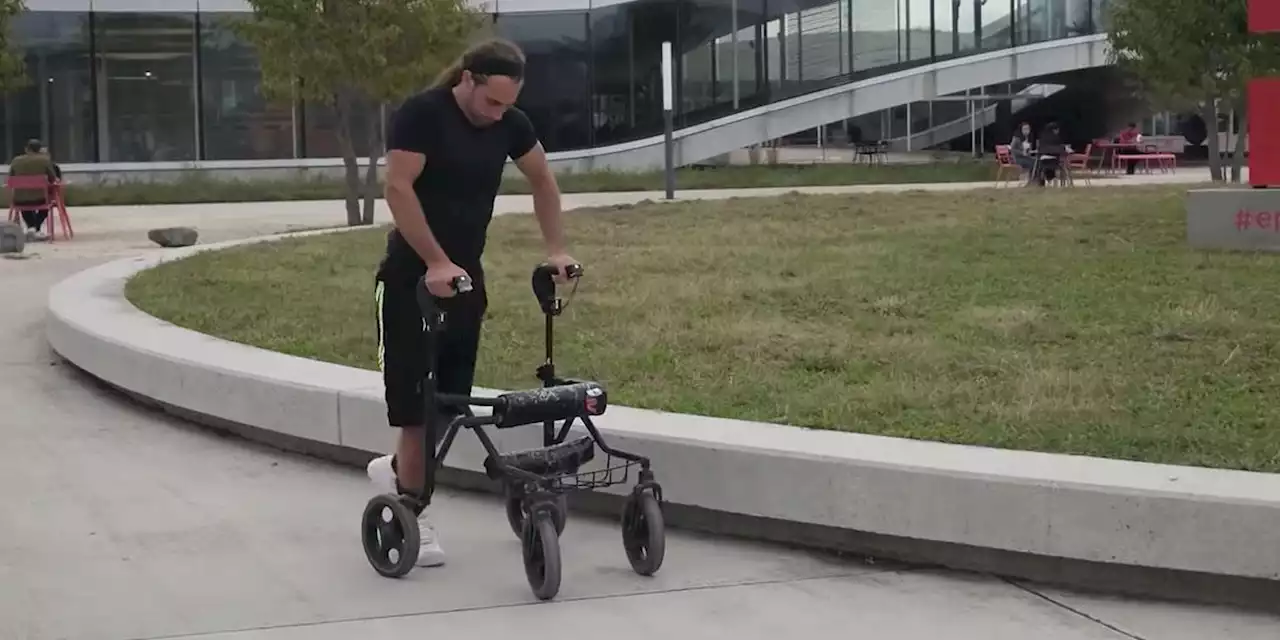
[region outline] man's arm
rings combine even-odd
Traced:
[[[549,166],[544,149],[540,143],[535,143],[528,152],[515,159],[515,164],[528,180],[531,186],[534,205],[534,212],[539,223],[549,256],[560,256],[566,254],[567,248],[563,228],[560,192],[554,175]]]
[[[435,147],[431,128],[435,121],[434,114],[420,103],[410,99],[393,116],[387,140],[387,167],[384,194],[397,229],[428,267],[451,262],[431,232],[424,215],[423,206],[412,187],[424,169],[428,155]]]
[[[413,184],[425,166],[425,155],[401,149],[390,149],[387,154],[387,171],[384,195],[392,214],[394,223],[401,234],[428,266],[451,262],[429,228],[421,205],[413,188]]]

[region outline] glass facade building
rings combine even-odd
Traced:
[[[582,149],[661,133],[661,42],[672,40],[676,54],[676,122],[679,127],[705,122],[747,108],[867,76],[981,51],[1097,32],[1107,0],[487,0],[496,33],[520,43],[529,57],[528,80],[519,105],[528,112],[549,151]],[[46,141],[59,163],[109,163],[326,158],[339,156],[334,116],[324,105],[270,103],[261,96],[255,52],[227,27],[227,21],[249,10],[244,0],[27,0],[28,11],[18,19],[12,36],[25,54],[30,84],[1,103],[4,145],[12,155],[32,136]],[[367,113],[361,118],[383,118],[382,113]]]

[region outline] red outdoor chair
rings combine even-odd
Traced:
[[[997,162],[997,172],[996,179],[1001,185],[1008,184],[1013,179],[1006,177],[1006,173],[1012,173],[1013,177],[1020,178],[1023,170],[1014,160],[1010,145],[995,145],[995,154]]]
[[[61,186],[50,183],[47,177],[42,175],[24,176],[11,176],[7,176],[6,185],[10,202],[8,219],[12,222],[20,223],[22,210],[46,211],[50,214],[47,220],[50,241],[56,241],[57,229],[60,223],[65,240],[73,238],[74,234],[68,212],[61,196]],[[14,204],[14,190],[44,190],[46,194],[45,202],[37,204],[26,204],[19,206]]]

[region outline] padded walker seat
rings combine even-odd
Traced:
[[[598,382],[578,381],[561,385],[505,393],[498,396],[492,408],[497,428],[506,428],[603,414],[607,406],[607,392]],[[496,464],[492,457],[486,457],[484,464],[487,477],[496,479],[502,476],[498,463],[543,476],[561,476],[576,473],[581,466],[594,459],[595,441],[590,435],[550,446],[499,454]]]

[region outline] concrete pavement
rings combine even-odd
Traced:
[[[163,226],[184,225],[198,227],[202,243],[247,236],[345,225],[345,210],[341,201],[280,201],[252,203],[217,203],[170,205],[75,207],[72,213],[78,239],[92,239],[100,244],[99,254],[128,255],[131,251],[150,250],[154,247],[143,235],[147,229]],[[677,200],[724,199],[738,197],[781,195],[793,192],[820,194],[894,193],[914,190],[951,192],[993,188],[993,182],[954,182],[810,187],[775,187],[738,189],[676,190]],[[1186,168],[1167,173],[1142,174],[1093,180],[1091,187],[1116,186],[1185,185],[1189,187],[1208,183],[1208,170],[1201,168]],[[565,194],[562,201],[565,209],[588,206],[608,206],[633,203],[643,200],[662,201],[666,196],[660,191]],[[499,214],[531,211],[531,197],[526,195],[503,195],[496,200],[495,212]],[[378,200],[375,213],[375,223],[389,222],[390,217],[384,201]],[[70,247],[55,244],[42,248],[43,253],[60,254]],[[1088,188],[1081,179],[1077,186]],[[1016,185],[1002,188],[1020,188]]]
[[[26,260],[0,260],[5,305],[0,310],[0,422],[5,444],[0,459],[0,638],[28,640],[187,637],[245,640],[380,638],[439,632],[465,638],[509,637],[512,628],[557,628],[571,634],[602,634],[623,639],[655,637],[830,637],[841,629],[862,628],[884,639],[1101,639],[1198,640],[1215,637],[1250,640],[1274,639],[1280,618],[1221,609],[1103,599],[975,576],[886,567],[775,548],[670,532],[666,564],[652,580],[635,576],[626,565],[616,523],[572,517],[563,539],[566,579],[558,602],[535,605],[520,568],[518,543],[507,528],[500,504],[491,498],[446,492],[439,500],[436,519],[452,563],[439,569],[416,571],[400,582],[380,578],[368,567],[359,545],[358,514],[371,491],[360,471],[310,460],[219,436],[145,410],[84,382],[82,377],[56,364],[43,338],[44,293],[58,279],[112,257],[158,251],[142,234],[156,224],[197,226],[206,242],[342,222],[342,208],[332,202],[83,209],[73,212],[80,235],[71,243],[31,245]],[[566,203],[588,203],[588,197],[569,196]],[[628,201],[614,195],[595,204]],[[503,210],[516,210],[520,202],[503,202]]]

